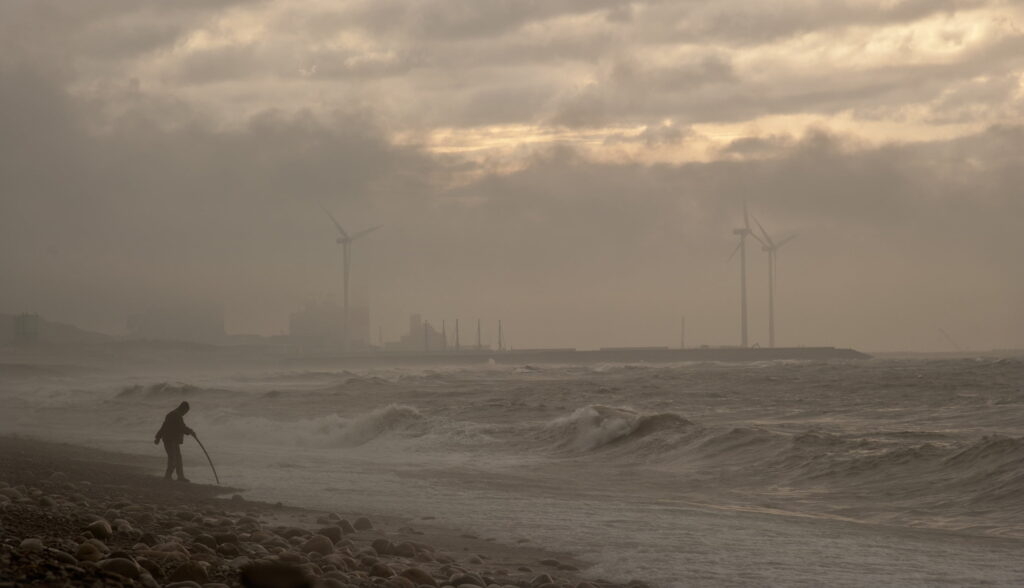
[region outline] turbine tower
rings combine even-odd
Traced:
[[[325,207],[320,206],[330,218],[337,229],[340,236],[336,239],[336,243],[342,246],[343,270],[343,349],[348,352],[350,341],[349,281],[351,258],[351,246],[354,241],[382,227],[377,226],[362,230],[350,236],[341,225]]]
[[[733,234],[739,236],[739,243],[737,247],[730,256],[729,261],[738,251],[740,255],[741,279],[741,346],[744,348],[748,347],[748,325],[747,302],[746,271],[746,252],[745,245],[747,236],[751,236],[760,241],[750,228],[749,217],[747,210],[747,205],[744,200],[743,206],[744,226],[733,230]]]
[[[758,239],[762,245],[762,250],[768,253],[769,265],[769,346],[775,348],[774,298],[776,262],[777,258],[777,251],[784,245],[796,237],[796,234],[790,235],[777,243],[773,241],[755,216],[754,220],[764,240]]]

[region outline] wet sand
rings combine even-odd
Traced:
[[[566,553],[557,553],[532,547],[526,538],[516,545],[500,544],[493,540],[462,533],[425,513],[416,520],[351,512],[323,512],[246,500],[242,489],[162,480],[162,460],[9,436],[0,438],[0,586],[122,585],[127,586],[386,586],[392,588],[438,587],[601,588],[621,585],[581,576],[585,564]]]

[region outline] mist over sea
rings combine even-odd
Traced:
[[[165,413],[185,399],[193,406],[186,419],[212,454],[224,484],[246,488],[246,497],[328,509],[350,509],[414,517],[429,516],[469,532],[507,542],[520,540],[577,553],[595,565],[588,574],[615,580],[641,579],[662,586],[707,585],[1024,585],[1024,360],[984,359],[881,359],[847,362],[774,362],[743,364],[434,367],[346,369],[325,367],[203,369],[172,366],[135,370],[83,365],[5,366],[0,379],[0,426],[4,432],[163,457],[151,440]],[[199,447],[188,439],[183,447],[186,472],[194,482],[213,482]]]

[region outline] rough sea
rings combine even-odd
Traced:
[[[504,366],[341,369],[330,366],[212,369],[5,365],[0,375],[0,431],[163,458],[152,439],[165,414],[184,399],[193,407],[186,420],[210,451],[224,485],[246,488],[246,497],[333,510],[431,517],[458,529],[512,543],[524,538],[544,547],[573,552],[593,564],[586,574],[613,580],[640,579],[659,586],[1024,586],[1024,360],[982,359],[878,359],[844,362],[699,363],[666,365]],[[195,482],[214,482],[199,446],[187,438],[183,449],[187,475]]]

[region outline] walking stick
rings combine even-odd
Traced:
[[[202,443],[193,432],[193,436],[203,451],[206,456],[217,483],[217,485],[220,485],[219,478],[216,471],[211,458]]]

